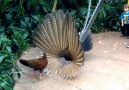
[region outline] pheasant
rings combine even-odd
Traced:
[[[18,61],[22,64],[31,68],[33,68],[32,77],[34,77],[34,71],[35,71],[39,70],[40,74],[39,73],[39,78],[42,79],[42,74],[41,76],[42,71],[47,65],[48,63],[46,54],[44,51],[44,56],[43,56],[40,58],[36,59],[26,60],[21,59]]]
[[[84,64],[85,57],[84,56],[84,52],[87,51],[91,50],[93,45],[92,40],[90,28],[97,15],[101,5],[102,5],[103,0],[100,0],[88,24],[87,23],[88,17],[87,19],[83,29],[80,33],[81,34],[78,34],[77,29],[77,27],[74,21],[74,20],[69,12],[67,12],[64,14],[62,10],[54,11],[53,11],[45,16],[45,19],[40,21],[38,25],[35,29],[34,33],[33,42],[36,46],[40,48],[46,52],[51,56],[49,57],[48,58],[48,63],[47,68],[49,72],[57,73],[57,74],[63,78],[68,79],[70,79],[76,76],[79,70]]]

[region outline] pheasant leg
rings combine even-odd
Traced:
[[[32,78],[34,78],[34,70],[31,74]]]
[[[39,79],[43,79],[42,73],[39,74]]]
[[[42,76],[42,70],[38,71],[40,72],[39,75],[39,79],[40,79],[44,78]]]

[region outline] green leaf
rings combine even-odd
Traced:
[[[3,33],[5,28],[5,26],[0,26],[0,33]]]
[[[24,21],[20,20],[21,26],[23,28],[27,27],[26,23]]]
[[[10,46],[6,46],[7,51],[10,53],[12,52],[12,51]]]
[[[4,78],[0,78],[0,86],[6,90],[12,90],[13,86],[12,87],[13,83],[12,85],[13,81],[12,78],[8,76]]]
[[[13,39],[14,43],[17,45],[20,50],[21,48],[18,42],[14,37]]]
[[[0,81],[0,87],[4,89],[2,90],[11,90],[9,86],[9,89],[7,85],[5,82]]]
[[[11,13],[7,13],[9,14],[4,14],[6,15],[6,19],[10,21],[12,20],[13,16],[13,14]]]
[[[15,69],[17,73],[18,78],[22,77],[21,76],[21,69],[17,66]],[[14,71],[14,73],[15,73],[15,72]]]
[[[28,32],[27,32],[23,34],[22,38],[25,39],[26,39],[29,34]]]
[[[0,85],[0,90],[5,90],[1,87]]]
[[[15,62],[9,59],[5,59],[7,60],[3,60],[7,63],[10,63],[11,64]]]
[[[31,17],[35,19],[37,22],[39,20],[37,15],[31,15]]]
[[[2,60],[8,55],[2,55],[4,56],[0,56],[0,62],[1,64]]]

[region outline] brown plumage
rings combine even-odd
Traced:
[[[47,67],[48,71],[52,72],[52,73],[56,72],[62,77],[68,79],[74,77],[77,73],[80,68],[80,67],[84,65],[84,53],[81,42],[80,43],[78,32],[77,34],[77,29],[74,21],[70,13],[68,11],[65,15],[62,10],[57,11],[59,12],[53,11],[52,13],[48,14],[45,16],[45,20],[40,21],[39,24],[35,30],[34,35],[34,44],[44,50],[49,54],[52,56],[48,58],[48,63]]]
[[[35,70],[33,71],[35,71],[39,70],[40,74],[39,78],[41,78],[41,74],[43,69],[47,66],[48,63],[46,53],[43,54],[45,55],[41,58],[36,59],[26,60],[20,59],[19,61],[20,63],[33,69]],[[34,73],[32,71],[32,77]]]
[[[35,30],[33,38],[35,40],[33,41],[36,46],[44,50],[49,54],[52,56],[49,58],[48,59],[48,63],[47,67],[48,71],[53,72],[57,71],[57,74],[66,79],[69,79],[75,76],[79,70],[82,65],[83,67],[85,58],[84,55],[84,51],[88,51],[92,49],[92,44],[93,46],[92,40],[91,33],[90,29],[93,24],[94,21],[104,0],[99,0],[99,1],[95,9],[94,10],[93,14],[90,19],[89,16],[89,15],[91,7],[91,0],[89,0],[88,3],[89,3],[88,10],[89,13],[87,14],[85,23],[83,29],[82,27],[82,31],[78,34],[76,25],[74,20],[69,12],[67,12],[64,14],[62,10],[54,11],[53,11],[45,16],[45,19],[40,21],[36,29]]]

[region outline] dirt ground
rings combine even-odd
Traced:
[[[37,77],[34,81],[30,76],[32,69],[29,68],[22,65],[18,63],[19,67],[23,70],[24,73],[21,75],[21,79],[16,79],[14,90],[129,90],[129,48],[126,48],[126,45],[129,44],[129,39],[128,39],[125,37],[121,37],[120,38],[121,34],[120,32],[105,32],[107,33],[95,34],[92,35],[93,39],[93,49],[90,51],[85,53],[85,59],[86,57],[85,64],[81,69],[81,70],[77,76],[71,80],[64,80],[59,77],[56,75],[48,74],[44,73],[43,76],[43,80],[39,80]],[[32,48],[27,51],[28,52],[23,53],[22,57],[20,58],[24,59],[28,59],[37,58],[41,53],[43,51],[37,48]]]

